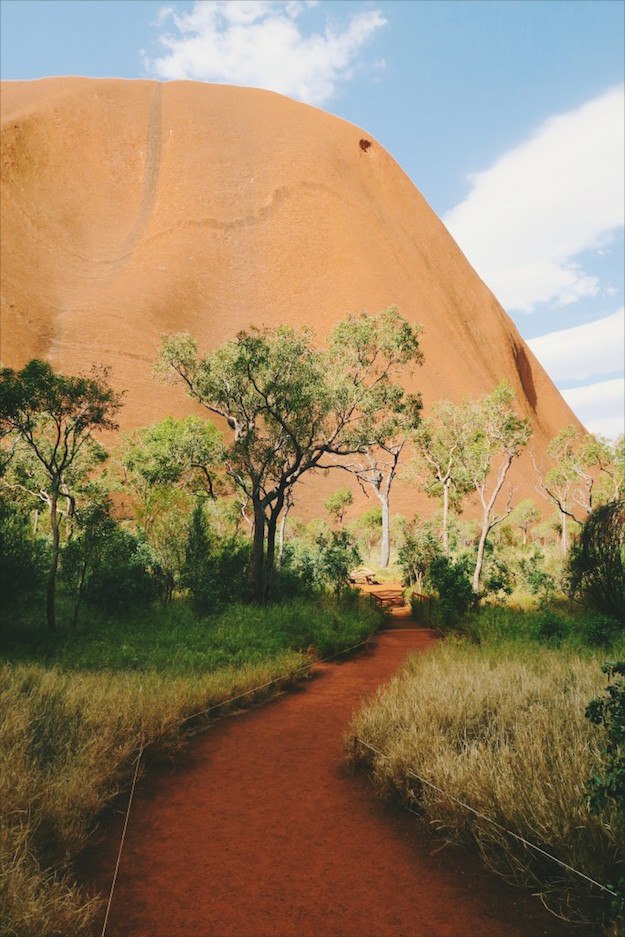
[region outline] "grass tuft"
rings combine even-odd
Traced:
[[[625,843],[608,813],[600,818],[589,813],[587,781],[600,765],[599,734],[584,715],[588,702],[602,690],[605,679],[600,669],[601,655],[544,647],[520,641],[477,646],[465,640],[448,639],[426,655],[412,656],[396,677],[365,706],[352,723],[352,733],[389,756],[385,759],[354,743],[354,760],[370,766],[380,790],[417,807],[434,827],[477,844],[486,861],[506,878],[533,887],[561,913],[598,920],[609,904],[600,893],[575,875],[568,873],[413,777],[412,771],[603,884],[614,881],[614,869],[625,865]]]

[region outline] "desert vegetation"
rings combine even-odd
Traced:
[[[456,546],[456,556],[446,555],[431,526],[409,528],[400,557],[407,582],[431,593],[435,601],[434,621],[448,637],[427,655],[413,656],[391,683],[366,704],[351,726],[349,749],[354,762],[369,765],[381,792],[388,796],[396,796],[447,835],[477,846],[488,864],[509,879],[536,889],[548,906],[567,919],[591,921],[620,933],[625,911],[625,825],[623,821],[625,754],[623,746],[625,621],[625,502],[616,500],[590,511],[563,567],[544,568],[544,553],[527,541],[525,527],[528,516],[538,517],[523,503],[516,517],[523,534],[515,549],[512,536],[488,557],[486,585],[498,599],[476,602],[470,577],[472,564]],[[560,531],[551,546],[553,560],[560,556]],[[423,605],[414,601],[416,615]]]
[[[379,315],[348,316],[320,349],[307,329],[250,329],[206,355],[188,334],[166,337],[156,367],[157,380],[181,382],[209,416],[166,420],[118,437],[106,452],[100,431],[114,431],[123,401],[101,368],[82,378],[60,374],[40,360],[0,374],[0,595],[4,657],[0,680],[4,720],[0,729],[3,931],[16,937],[87,932],[100,900],[75,885],[74,864],[102,811],[128,783],[139,749],[147,760],[175,750],[187,734],[221,711],[265,697],[305,674],[312,661],[357,646],[381,624],[382,614],[349,586],[350,571],[366,561],[381,580],[402,576],[418,617],[425,592],[433,602],[433,622],[449,639],[427,658],[412,660],[390,689],[360,715],[355,732],[390,756],[374,760],[376,775],[411,801],[424,793],[409,778],[413,769],[485,807],[497,793],[498,819],[553,846],[574,865],[597,853],[585,867],[604,881],[621,845],[610,772],[620,771],[621,743],[606,742],[613,711],[597,702],[588,720],[583,711],[606,683],[599,664],[610,654],[622,656],[617,583],[623,581],[621,446],[566,430],[552,445],[565,481],[536,465],[537,494],[544,500],[517,502],[508,470],[531,441],[530,424],[516,412],[513,391],[504,383],[481,399],[438,403],[423,417],[421,396],[404,390],[405,377],[422,362],[418,329],[392,308]],[[320,470],[338,478],[323,517],[304,522],[297,515],[298,482]],[[432,517],[401,518],[391,512],[394,479],[403,474],[441,505]],[[422,809],[441,824],[469,835],[468,818],[443,812],[436,798],[423,798]],[[519,870],[522,856],[471,830],[493,861]],[[374,506],[357,514],[350,482],[372,495]],[[531,800],[527,827],[505,812]],[[542,865],[524,864],[525,880],[543,883]],[[477,523],[461,516],[472,503],[478,507]],[[548,733],[549,753],[532,752]],[[563,877],[545,888],[561,896]],[[588,607],[571,614],[572,600]],[[558,512],[542,521],[547,504]],[[226,421],[223,434],[210,419]]]

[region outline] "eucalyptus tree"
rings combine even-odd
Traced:
[[[542,513],[535,503],[532,499],[523,499],[514,509],[511,520],[513,520],[521,531],[522,537],[522,545],[527,546],[528,533],[529,529],[540,521]]]
[[[406,394],[401,388],[393,387],[385,406],[386,414],[377,426],[373,428],[373,438],[363,443],[360,451],[339,466],[353,474],[364,492],[368,497],[368,489],[372,490],[380,503],[382,525],[380,545],[380,564],[384,569],[388,566],[390,558],[390,499],[392,486],[400,466],[401,457],[411,433],[418,425],[420,417],[421,399],[418,394]]]
[[[215,499],[223,466],[224,447],[221,434],[211,422],[194,416],[178,420],[169,416],[160,422],[136,431],[126,441],[122,452],[121,461],[133,486],[139,491],[159,486],[176,486],[197,494]]]
[[[243,331],[206,356],[199,356],[196,339],[185,333],[164,340],[157,368],[159,375],[183,381],[192,397],[225,421],[233,436],[223,456],[226,473],[251,502],[253,513],[253,538],[250,580],[254,599],[265,600],[269,593],[274,562],[277,523],[286,505],[287,495],[304,473],[321,467],[323,457],[334,459],[360,452],[375,439],[375,430],[385,413],[396,373],[405,367],[418,349],[418,332],[392,308],[377,316],[351,316],[335,327],[325,352],[313,345],[312,331],[284,326]]]
[[[467,400],[464,405],[464,419],[466,423],[467,435],[463,451],[464,468],[477,495],[482,508],[481,526],[472,585],[474,593],[479,593],[485,548],[490,531],[512,512],[512,489],[504,508],[497,512],[495,505],[513,461],[519,456],[529,441],[532,431],[529,419],[519,417],[511,407],[516,395],[510,386],[503,382],[489,396],[476,400]]]
[[[571,423],[562,429],[549,443],[547,454],[555,464],[550,469],[540,470],[534,457],[534,465],[539,477],[537,488],[542,495],[556,505],[559,512],[561,535],[560,544],[562,553],[566,554],[568,550],[568,522],[581,523],[580,516],[589,516],[597,506],[619,499],[623,493],[622,438],[612,443],[602,437],[583,433]]]
[[[337,524],[342,527],[346,509],[353,504],[353,496],[352,491],[348,488],[339,488],[323,503],[325,508]]]
[[[425,481],[424,488],[428,497],[439,498],[442,503],[441,542],[444,555],[450,555],[449,532],[449,521],[450,507],[459,508],[463,497],[471,488],[471,480],[466,471],[463,456],[468,430],[466,406],[456,405],[447,399],[432,404],[432,416],[422,420],[413,438],[415,453],[413,467]]]
[[[90,376],[69,376],[55,372],[49,364],[33,358],[20,372],[7,367],[0,371],[0,420],[1,432],[15,451],[11,467],[11,476],[3,478],[3,484],[28,493],[43,502],[48,507],[52,544],[47,590],[47,624],[52,631],[56,625],[56,586],[60,546],[60,518],[62,514],[71,517],[74,513],[77,495],[88,490],[90,474],[96,464],[104,460],[105,452],[92,435],[94,431],[117,429],[115,417],[121,406],[121,397],[110,387],[106,369],[94,369]]]

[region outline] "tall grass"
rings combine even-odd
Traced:
[[[0,933],[9,937],[62,937],[87,933],[102,900],[75,885],[71,865],[87,842],[96,817],[129,780],[139,745],[144,744],[147,757],[176,750],[183,742],[185,733],[206,721],[206,716],[187,717],[239,694],[248,694],[236,707],[269,696],[302,675],[301,669],[317,656],[337,652],[365,638],[379,623],[379,614],[366,603],[355,603],[351,607],[305,601],[262,609],[238,607],[198,623],[179,607],[129,622],[98,623],[87,635],[61,635],[55,645],[24,639],[16,629],[10,636],[13,660],[0,668],[0,838]],[[48,662],[34,662],[44,646]],[[270,687],[255,689],[276,678],[282,678]]]
[[[583,716],[589,700],[600,693],[606,680],[600,669],[601,656],[547,648],[528,642],[476,646],[468,642],[450,638],[425,656],[412,656],[394,680],[365,706],[352,723],[351,733],[385,754],[381,757],[355,742],[352,757],[370,766],[383,793],[399,795],[405,802],[417,806],[432,825],[476,844],[489,864],[508,878],[536,889],[549,903],[568,916],[585,915],[597,921],[609,904],[598,890],[554,864],[442,794],[413,778],[415,772],[470,806],[604,884],[616,881],[615,869],[625,864],[625,842],[609,814],[599,818],[589,813],[586,785],[600,763],[598,730]]]

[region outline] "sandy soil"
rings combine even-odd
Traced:
[[[351,716],[364,698],[392,676],[410,651],[424,651],[435,641],[431,631],[415,627],[401,607],[389,628],[380,634],[373,649],[340,664],[319,664],[311,683],[263,707],[219,722],[192,743],[175,765],[151,770],[138,789],[107,933],[108,937],[387,937],[552,937],[581,932],[567,928],[543,909],[538,900],[502,883],[484,870],[476,857],[452,845],[444,849],[424,826],[400,808],[379,803],[365,774],[352,774],[344,765],[344,736]],[[92,880],[107,893],[119,838],[119,822],[110,829],[93,868]],[[374,590],[392,597],[392,586]]]

